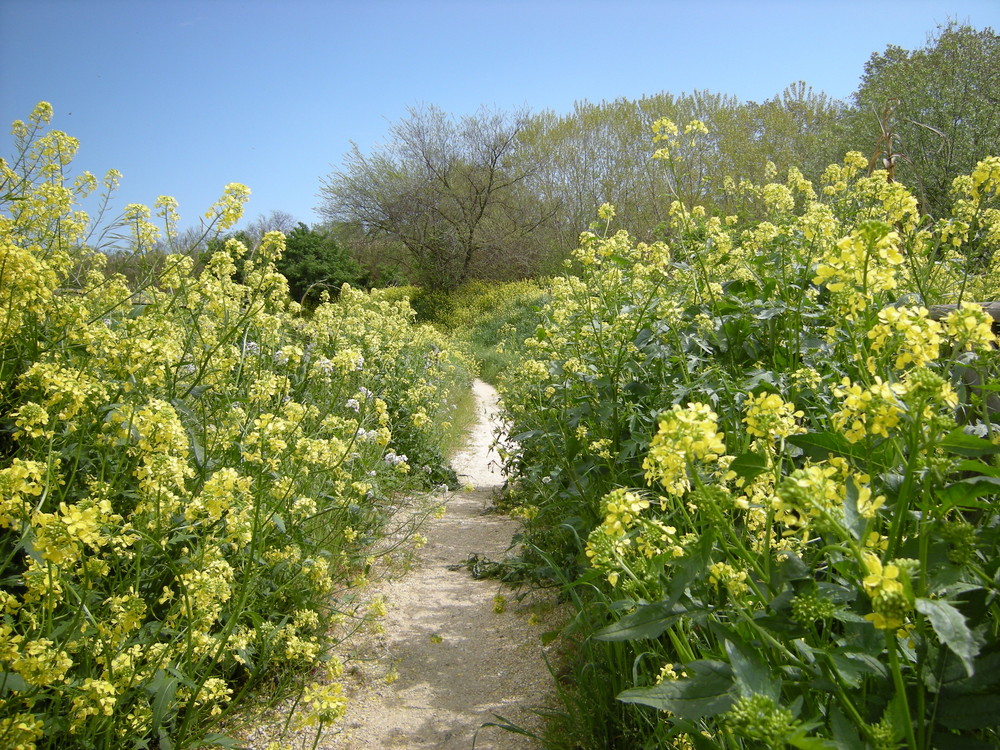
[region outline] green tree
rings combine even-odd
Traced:
[[[861,83],[855,95],[847,145],[873,156],[873,167],[892,169],[901,181],[914,186],[924,204],[924,210],[935,216],[943,215],[951,203],[949,195],[952,181],[958,175],[970,172],[978,161],[989,155],[1000,153],[1000,38],[990,27],[982,30],[952,22],[939,27],[923,49],[909,50],[890,44],[882,54],[874,53],[866,64]]]
[[[322,228],[310,228],[301,222],[287,234],[285,251],[276,264],[277,269],[287,278],[292,298],[303,303],[317,304],[324,289],[334,297],[344,283],[357,285],[363,281],[362,270],[346,249],[339,245],[330,232]]]

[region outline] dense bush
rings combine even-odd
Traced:
[[[534,333],[540,321],[539,308],[545,298],[546,280],[527,280],[516,282],[494,282],[472,281],[449,293],[429,291],[410,286],[413,306],[419,318],[433,324],[467,344],[478,365],[480,377],[491,383],[495,381],[499,373],[518,360],[524,339]]]
[[[77,142],[59,131],[44,131],[52,108],[41,103],[28,123],[13,124],[18,151],[0,170],[0,747],[192,747],[215,742],[207,728],[249,694],[286,673],[315,675],[303,698],[319,725],[335,720],[344,707],[327,638],[331,624],[351,612],[349,589],[363,578],[365,559],[396,504],[396,492],[446,475],[436,443],[457,394],[469,385],[464,359],[431,327],[412,327],[408,304],[344,288],[337,303],[321,303],[310,317],[289,301],[287,281],[274,269],[285,243],[281,233],[268,233],[253,252],[232,239],[195,273],[189,256],[166,255],[151,282],[134,289],[120,276],[103,273],[104,256],[85,247],[89,221],[74,203],[96,186],[93,177],[65,178]],[[248,190],[232,184],[208,214],[211,233],[224,232],[239,219]],[[133,205],[126,209],[134,253],[150,248],[158,233],[145,207]],[[175,202],[161,197],[156,206],[168,235],[176,225]]]
[[[954,184],[952,214],[935,222],[922,217],[910,192],[881,171],[866,177],[867,158],[852,152],[815,187],[793,169],[785,182],[736,188],[767,221],[749,222],[676,201],[664,233],[669,243],[637,244],[623,231],[610,234],[613,207],[601,207],[601,229],[583,234],[571,273],[553,282],[539,334],[526,342],[529,357],[504,378],[500,390],[514,441],[505,463],[520,502],[528,553],[548,575],[560,577],[579,608],[574,628],[580,639],[574,688],[567,693],[566,747],[986,748],[998,746],[1000,525],[997,485],[1000,438],[987,403],[997,383],[997,338],[979,301],[996,299],[1000,278],[1000,158],[988,158]],[[682,130],[662,121],[656,127],[660,159],[674,160],[676,141],[704,132],[699,122]]]
[[[363,279],[363,272],[347,250],[341,247],[330,233],[317,228],[310,228],[300,222],[286,237],[285,251],[276,262],[276,267],[287,280],[292,299],[304,304],[315,305],[324,290],[332,296],[345,284],[358,286]]]

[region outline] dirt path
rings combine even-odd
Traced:
[[[538,731],[541,721],[531,710],[544,707],[552,686],[540,637],[553,617],[547,602],[517,603],[511,591],[493,581],[473,579],[468,570],[449,568],[475,554],[502,560],[517,525],[506,517],[487,513],[493,491],[502,483],[498,456],[490,450],[495,422],[496,392],[487,384],[477,380],[473,388],[479,417],[465,448],[452,463],[466,489],[447,498],[445,515],[428,520],[421,532],[428,538],[407,575],[377,586],[388,606],[383,633],[357,661],[349,664],[344,686],[350,700],[338,734],[325,741],[328,748],[440,748],[448,750],[474,747],[478,750],[526,750],[542,746],[536,741],[493,727],[480,728],[497,714]],[[499,593],[506,599],[504,612],[495,612]]]

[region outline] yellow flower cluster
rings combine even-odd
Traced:
[[[909,365],[920,367],[936,360],[940,353],[942,326],[938,321],[931,319],[925,307],[886,307],[878,313],[878,322],[868,333],[874,351],[879,352],[887,349],[896,353],[894,367],[901,370]]]
[[[378,499],[407,487],[405,454],[420,457],[421,478],[441,469],[440,427],[468,382],[471,362],[434,328],[413,326],[413,311],[405,299],[347,289],[306,317],[287,299],[287,284],[274,266],[285,245],[281,233],[268,233],[253,250],[234,240],[197,264],[193,253],[161,253],[152,243],[178,248],[176,201],[161,195],[154,214],[142,205],[126,207],[121,238],[130,245],[110,257],[83,245],[89,223],[73,203],[98,185],[89,175],[67,185],[64,175],[77,143],[60,132],[40,135],[52,108],[40,104],[30,124],[14,123],[20,158],[0,162],[1,178],[13,190],[0,193],[0,332],[2,419],[9,427],[0,472],[1,577],[0,670],[11,674],[0,708],[0,747],[33,747],[44,721],[53,745],[71,743],[59,734],[68,731],[94,745],[147,744],[154,718],[166,732],[183,718],[193,726],[220,712],[234,692],[228,680],[287,666],[320,667],[334,587],[350,587],[389,512]],[[239,221],[249,190],[233,183],[205,216],[206,241]],[[332,692],[312,706],[324,723],[336,719],[339,705]],[[184,682],[170,693],[166,675],[184,674]],[[105,187],[113,190],[119,175],[109,172]],[[43,714],[59,710],[58,722]]]
[[[724,435],[717,430],[718,416],[708,405],[701,403],[689,403],[686,408],[676,405],[659,417],[657,432],[650,443],[647,455],[643,462],[647,481],[651,484],[656,480],[668,494],[681,496],[691,488],[686,469],[690,461],[697,460],[710,463],[717,460],[725,452]]]
[[[840,384],[832,389],[833,394],[841,400],[841,408],[831,416],[834,427],[843,434],[850,442],[855,443],[870,435],[888,438],[891,432],[899,426],[904,411],[900,398],[906,389],[900,384],[884,382],[879,376],[875,376],[874,381],[869,387],[865,388],[845,377]]]
[[[833,294],[836,309],[849,320],[856,320],[859,313],[867,309],[871,296],[897,288],[895,268],[904,260],[899,248],[899,235],[884,224],[871,222],[854,231],[836,243],[835,248],[825,253],[817,267],[813,283],[824,286]]]
[[[900,567],[896,564],[883,565],[881,560],[875,555],[869,552],[863,552],[863,558],[866,574],[862,581],[864,589],[870,598],[873,612],[864,616],[879,630],[896,630],[904,626],[908,614],[912,609],[912,602],[900,574]]]
[[[796,422],[805,415],[801,410],[796,410],[792,403],[784,401],[779,394],[763,392],[755,396],[750,394],[746,403],[746,413],[743,421],[747,426],[747,433],[752,436],[767,439],[765,445],[773,449],[773,444],[791,435],[804,433],[806,429]]]
[[[993,318],[978,304],[964,301],[959,307],[948,314],[944,320],[944,328],[948,336],[952,338],[957,346],[968,351],[978,351],[989,350],[997,344],[999,338],[992,332]]]

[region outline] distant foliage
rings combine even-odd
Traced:
[[[938,218],[947,214],[950,207],[952,181],[958,176],[970,173],[981,159],[1000,152],[1000,37],[990,28],[979,30],[953,22],[938,28],[923,49],[907,50],[891,44],[881,53],[873,54],[867,63],[849,118],[850,145],[874,156],[874,168],[893,168],[901,181],[910,185],[925,211]]]
[[[342,248],[330,233],[320,228],[310,228],[301,222],[285,236],[285,251],[275,265],[288,281],[291,298],[303,304],[316,305],[324,291],[333,298],[344,284],[355,286],[363,284],[364,276],[360,267],[346,249]]]

